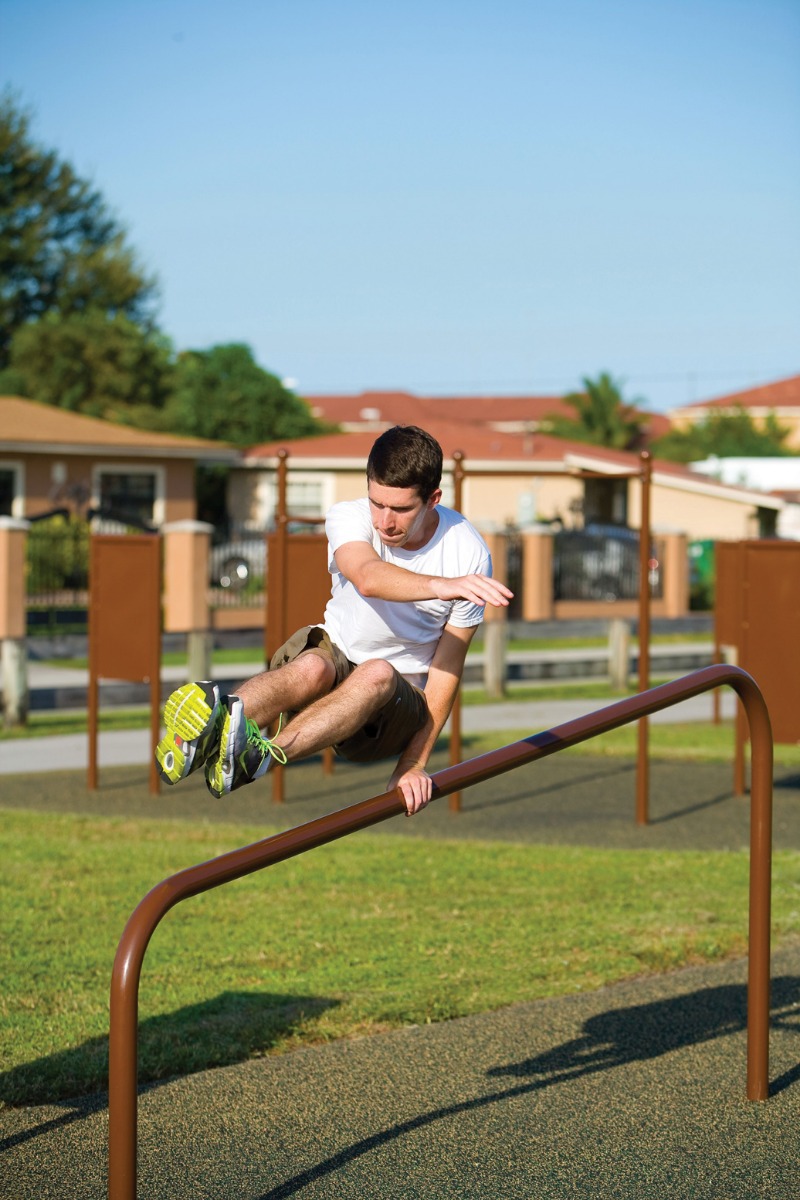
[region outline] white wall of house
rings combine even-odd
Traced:
[[[487,530],[528,524],[536,520],[561,520],[565,526],[582,525],[583,479],[568,475],[466,475],[463,490],[463,509],[468,518],[480,528]],[[691,539],[735,540],[759,536],[758,502],[752,493],[731,491],[727,494],[699,478],[696,485],[655,473],[651,495],[651,522],[654,529],[684,532]],[[334,470],[328,466],[315,470],[299,464],[289,469],[290,510],[312,516],[315,503],[321,516],[334,502],[362,497],[367,490],[363,467]],[[275,473],[272,469],[242,468],[232,470],[229,488],[229,507],[233,521],[255,529],[269,528],[273,519],[275,499]],[[635,528],[639,524],[641,488],[634,479],[628,484],[628,523]],[[448,471],[443,482],[444,504],[453,504],[452,479]],[[780,506],[765,495],[764,504],[767,509]],[[303,503],[292,510],[292,496]]]

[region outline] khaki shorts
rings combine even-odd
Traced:
[[[413,736],[424,724],[428,716],[427,703],[423,692],[394,670],[395,691],[389,700],[360,731],[332,747],[337,755],[352,762],[367,763],[390,757],[398,757],[405,749]],[[306,626],[298,631],[274,653],[268,668],[274,670],[292,661],[305,651],[314,650],[332,661],[336,672],[335,689],[356,668],[322,628],[317,626]],[[289,720],[296,714],[287,714]]]

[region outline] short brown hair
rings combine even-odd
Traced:
[[[415,425],[396,425],[380,435],[372,447],[367,464],[367,478],[385,487],[414,488],[425,503],[440,486],[443,463],[442,448],[433,436]]]

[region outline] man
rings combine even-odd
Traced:
[[[269,668],[224,697],[213,682],[189,683],[169,696],[163,713],[167,732],[155,752],[159,770],[166,782],[175,783],[203,764],[209,789],[217,797],[265,775],[273,760],[291,763],[332,745],[341,757],[360,763],[398,757],[387,788],[399,787],[410,815],[422,809],[432,797],[432,782],[425,766],[454,703],[470,641],[483,617],[484,605],[506,606],[512,594],[505,585],[491,578],[491,559],[484,540],[461,514],[441,506],[442,450],[433,437],[415,426],[395,426],[377,438],[367,462],[368,498],[338,503],[330,510],[326,522],[333,590],[321,624],[300,629],[273,657]],[[271,739],[260,732],[286,716],[287,722]]]

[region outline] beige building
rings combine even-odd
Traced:
[[[489,531],[550,521],[577,528],[591,521],[639,526],[641,458],[637,455],[558,439],[539,433],[505,433],[468,421],[460,423],[428,420],[425,426],[438,438],[445,454],[444,503],[452,503],[454,453],[464,454],[463,512],[481,529]],[[288,512],[300,516],[322,516],[334,502],[365,495],[365,462],[377,432],[360,431],[254,447],[231,474],[229,505],[233,519],[256,529],[269,528],[274,520],[278,451],[288,450]],[[738,539],[772,534],[784,501],[755,490],[728,485],[701,476],[680,465],[656,460],[653,464],[650,523],[655,532],[682,532],[692,539]]]
[[[239,459],[238,451],[215,442],[135,429],[21,398],[0,396],[0,515],[29,518],[61,506],[80,513],[91,507],[128,513],[144,523],[159,526],[168,521],[191,519],[196,515],[195,470],[198,461],[232,463]]]
[[[789,432],[786,442],[788,448],[800,453],[800,374],[783,380],[674,409],[667,414],[672,425],[677,428],[685,428],[701,422],[712,414],[732,414],[743,408],[759,427],[773,414],[780,425],[787,428]]]

